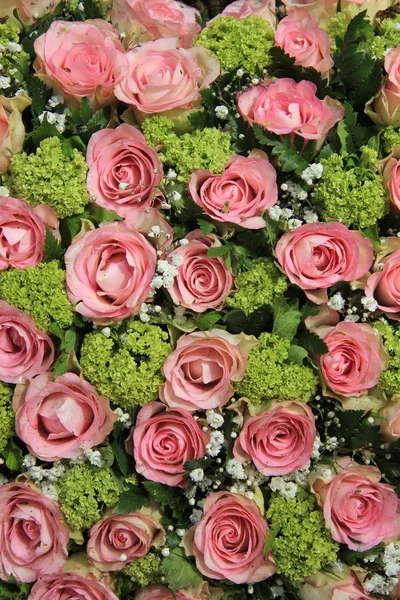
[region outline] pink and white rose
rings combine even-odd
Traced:
[[[195,587],[191,586],[175,591],[175,596],[170,589],[162,585],[153,585],[147,586],[139,590],[135,595],[134,600],[176,600],[202,600],[220,600],[223,594],[222,588],[210,588],[207,582],[203,582],[198,586]]]
[[[364,292],[367,297],[371,298],[377,302],[377,308],[390,318],[396,320],[400,320],[400,251],[398,238],[388,238],[387,243],[398,249],[379,260],[379,270],[370,275],[367,279]]]
[[[160,399],[171,408],[181,408],[189,411],[213,409],[225,405],[235,393],[231,382],[241,381],[247,367],[247,361],[250,350],[258,343],[255,338],[244,334],[236,335],[231,334],[221,329],[213,329],[208,331],[191,333],[180,337],[175,350],[167,357],[162,370],[166,381],[160,388]]]
[[[384,83],[380,92],[376,97],[374,97],[367,103],[365,112],[376,124],[389,126],[390,125],[396,128],[400,126],[400,46],[391,50],[386,54],[384,66],[387,74],[387,79]]]
[[[67,105],[79,107],[80,102],[85,96],[89,99],[92,109],[96,110],[101,107],[117,104],[113,89],[128,70],[128,63],[123,45],[120,40],[118,31],[109,23],[102,19],[95,19],[91,21],[80,22],[54,21],[46,32],[37,38],[34,44],[36,59],[33,65],[37,75],[47,86],[64,97]]]
[[[208,494],[204,503],[203,515],[199,523],[190,529],[182,539],[186,554],[195,556],[197,567],[202,574],[212,579],[226,579],[238,584],[259,582],[271,576],[275,571],[275,565],[268,551],[264,556],[263,549],[268,533],[268,525],[261,515],[255,502],[246,498],[242,495],[228,492],[216,492]]]
[[[4,96],[0,96],[0,175],[6,172],[9,169],[11,153],[17,153],[22,151],[25,137],[25,128],[22,117],[23,112],[32,102],[30,98],[22,91],[16,96],[10,99]]]
[[[142,407],[137,416],[136,423],[126,444],[128,453],[133,454],[136,464],[136,471],[147,479],[167,485],[183,488],[188,485],[189,479],[184,477],[187,473],[183,465],[189,460],[202,458],[205,454],[209,436],[202,431],[198,423],[188,411],[179,408],[169,409],[161,402],[152,402]]]
[[[13,399],[13,407],[16,414],[16,433],[27,445],[29,452],[34,456],[48,462],[64,459],[73,459],[81,455],[83,451],[101,444],[112,430],[117,416],[111,411],[108,399],[99,395],[94,387],[73,373],[67,373],[57,376],[53,381],[52,373],[44,373],[34,378],[25,386],[17,386]]]
[[[203,169],[193,172],[189,184],[189,191],[195,203],[199,206],[212,218],[217,221],[233,223],[249,229],[261,229],[266,225],[262,215],[277,202],[278,194],[275,169],[270,163],[266,154],[259,150],[253,150],[248,157],[244,157],[236,155],[231,156],[222,174],[216,175],[209,171]]]
[[[321,571],[305,579],[299,590],[299,595],[302,600],[374,600],[364,590],[360,581],[359,574],[352,571],[333,573],[326,571]]]
[[[315,418],[310,408],[305,403],[294,402],[274,402],[269,409],[255,416],[245,415],[243,426],[235,442],[233,450],[234,457],[241,462],[252,461],[259,472],[266,476],[280,476],[289,474],[304,467],[310,459],[316,437]]]
[[[293,11],[301,9],[304,14],[308,14],[319,26],[321,29],[325,30],[331,18],[336,14],[337,8],[337,0],[282,0],[283,4],[285,4],[288,15]]]
[[[19,20],[23,22],[26,25],[31,25],[37,21],[37,19],[42,17],[48,13],[53,13],[55,8],[60,2],[60,0],[2,0],[0,8],[0,18],[7,16],[10,20],[14,20],[13,11],[17,10]]]
[[[379,415],[382,420],[380,422],[380,431],[384,438],[386,443],[390,443],[400,438],[400,396],[396,394],[392,397],[390,402],[385,407],[379,411]]]
[[[67,293],[77,312],[95,321],[113,320],[117,321],[139,312],[141,304],[145,301],[150,291],[150,284],[155,273],[156,263],[156,251],[143,236],[125,222],[113,222],[94,230],[90,231],[75,239],[65,254]]]
[[[400,146],[393,146],[390,155],[384,158],[380,163],[379,170],[383,178],[383,182],[389,193],[391,213],[396,216],[400,213]]]
[[[67,545],[69,538],[69,530],[63,520],[62,514],[57,504],[25,483],[13,483],[4,484],[0,488],[0,579],[7,581],[12,574],[17,581],[30,583],[36,580],[39,576],[56,573],[65,565],[68,554]]]
[[[230,4],[222,11],[221,15],[229,17],[233,17],[241,19],[245,19],[251,16],[258,16],[269,22],[274,29],[276,26],[276,18],[275,13],[276,5],[275,0],[236,0]]]
[[[42,577],[34,584],[27,600],[119,600],[113,591],[92,577],[84,577],[78,574],[72,573],[58,573],[58,575]]]
[[[0,381],[7,383],[23,383],[30,378],[49,370],[54,360],[55,350],[52,342],[46,334],[38,329],[30,317],[15,307],[0,300]]]

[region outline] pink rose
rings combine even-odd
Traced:
[[[23,383],[28,379],[48,370],[53,362],[55,353],[53,343],[46,334],[38,329],[30,317],[15,307],[0,300],[0,381],[8,383]]]
[[[151,547],[158,548],[164,544],[167,538],[160,522],[161,514],[147,507],[140,512],[134,512],[120,515],[112,514],[103,518],[94,525],[90,531],[90,536],[87,546],[87,551],[89,558],[100,571],[114,571],[123,569],[129,562],[145,556],[149,551]]]
[[[10,98],[0,95],[0,175],[4,173],[8,170],[10,163],[10,159],[11,153],[17,153],[22,151],[25,137],[25,128],[22,117],[23,112],[32,102],[30,98],[24,92],[20,92],[17,96]],[[1,7],[0,9],[0,17],[1,15]]]
[[[134,213],[152,207],[154,200],[156,186],[160,184],[163,173],[163,168],[156,151],[148,146],[142,133],[134,127],[128,124],[123,124],[115,129],[104,129],[97,132],[90,138],[87,153],[87,161],[89,168],[87,183],[89,193],[96,204],[108,210],[115,211],[119,216],[128,218]]]
[[[328,76],[329,71],[332,67],[334,63],[330,54],[331,41],[328,35],[318,27],[317,23],[311,18],[307,12],[300,9],[295,9],[289,13],[289,15],[280,21],[275,33],[275,43],[283,49],[286,54],[288,54],[296,59],[296,64],[306,67],[312,67],[322,73],[324,77]]]
[[[316,97],[316,87],[314,83],[304,80],[298,83],[289,78],[282,78],[274,82],[264,81],[262,85],[258,85],[239,95],[238,102],[238,109],[243,118],[251,124],[256,123],[270,131],[279,135],[286,134],[296,134],[308,140],[313,139],[320,140],[324,139],[329,130],[344,117],[344,110],[340,103],[327,96],[322,101]]]
[[[192,586],[176,591],[175,595],[166,587],[162,585],[151,585],[140,589],[135,595],[134,600],[174,600],[176,597],[176,600],[206,600],[212,596],[212,600],[220,600],[223,594],[223,590],[220,588],[212,588],[212,594],[207,582],[203,582],[198,586],[194,587]]]
[[[0,196],[0,271],[10,267],[22,269],[32,266],[36,266],[43,260],[44,243],[46,232],[46,226],[53,225],[58,231],[58,220],[53,209],[45,205],[40,205],[34,209],[24,200],[8,197]]]
[[[197,313],[201,313],[211,308],[220,308],[232,289],[234,281],[232,271],[226,267],[222,257],[208,258],[207,253],[210,248],[222,245],[213,234],[206,236],[199,229],[189,233],[186,237],[189,243],[182,246],[170,253],[169,257],[176,256],[181,257],[182,262],[178,268],[178,272],[173,284],[168,290],[174,303],[190,309]]]
[[[321,571],[307,578],[301,586],[299,590],[299,595],[302,600],[374,600],[364,590],[359,581],[361,573],[350,571],[337,573],[333,573],[328,571]]]
[[[18,18],[26,25],[31,25],[36,22],[38,18],[42,17],[48,13],[53,13],[55,8],[60,2],[60,0],[52,0],[51,2],[48,0],[2,0],[0,8],[0,18],[7,16],[10,20],[14,20],[12,11],[17,10]]]
[[[266,225],[262,215],[277,202],[278,194],[276,180],[276,171],[270,163],[266,154],[259,150],[253,150],[248,157],[244,157],[236,155],[231,156],[222,174],[216,175],[209,171],[202,169],[192,173],[189,185],[189,190],[193,199],[209,216],[218,221],[233,223],[249,229],[261,229]]]
[[[202,574],[212,579],[226,579],[238,584],[259,582],[271,576],[276,570],[269,551],[264,556],[263,549],[268,533],[268,526],[265,520],[260,515],[257,505],[252,501],[239,494],[227,492],[213,492],[208,495],[204,504],[203,515],[199,523],[190,529],[183,538],[183,544],[187,554],[194,554],[197,567]]]
[[[73,373],[65,373],[53,379],[51,373],[45,373],[34,378],[22,389],[16,388],[13,399],[13,407],[16,414],[16,434],[26,443],[30,453],[44,461],[52,461],[76,458],[85,450],[101,444],[112,430],[117,417],[110,409],[109,400],[98,395],[94,387]]]
[[[190,411],[212,409],[226,404],[234,394],[233,382],[241,381],[247,366],[247,361],[250,350],[258,343],[253,336],[239,335],[233,335],[221,329],[213,329],[208,331],[191,333],[180,337],[175,350],[167,357],[162,370],[167,381],[160,387],[160,399],[172,408],[181,408]]]
[[[37,56],[34,65],[37,75],[47,86],[65,98],[67,105],[79,106],[80,101],[85,97],[89,99],[92,109],[96,110],[100,107],[115,104],[114,87],[125,73],[128,67],[128,62],[118,32],[108,23],[100,18],[91,21],[83,22],[54,21],[46,32],[37,38],[34,44],[34,48]]]
[[[316,473],[311,475],[312,490],[315,494],[319,503],[323,508],[326,527],[330,529],[333,539],[340,543],[346,544],[350,549],[363,552],[379,544],[388,538],[397,537],[400,533],[400,524],[399,499],[391,485],[379,483],[382,475],[377,467],[360,465],[348,457],[339,457],[335,466],[337,474],[331,471],[331,475],[326,477]]]
[[[228,17],[235,17],[240,19],[244,19],[250,16],[258,16],[269,22],[274,29],[276,27],[275,4],[275,0],[236,0],[224,8],[221,14]]]
[[[379,94],[367,103],[365,111],[376,124],[389,126],[390,125],[396,128],[400,126],[400,46],[389,51],[385,58],[384,65],[388,78],[383,85]]]
[[[381,161],[379,170],[382,175],[384,184],[388,191],[391,205],[390,206],[392,213],[397,216],[400,212],[400,146],[394,146],[390,155]]]
[[[96,321],[108,319],[121,320],[133,314],[137,314],[150,291],[150,284],[154,275],[156,266],[156,252],[146,239],[125,222],[114,222],[88,232],[74,240],[65,255],[67,292],[78,313]]]
[[[110,16],[113,23],[131,39],[136,36],[143,42],[161,38],[179,38],[178,46],[186,48],[191,46],[194,38],[202,29],[195,19],[200,17],[199,11],[194,8],[185,5],[175,0],[114,0]]]
[[[183,465],[189,460],[202,458],[206,452],[206,445],[209,439],[189,412],[182,409],[169,409],[160,402],[152,402],[142,407],[138,414],[135,425],[127,442],[127,451],[134,456],[136,463],[136,471],[147,479],[170,486],[185,488],[190,480],[183,477],[187,473]]]
[[[383,269],[372,274],[368,278],[365,288],[365,295],[373,299],[377,302],[377,307],[391,319],[400,320],[400,248],[379,262],[383,265]]]
[[[252,460],[258,471],[266,476],[280,476],[288,474],[303,468],[311,457],[316,436],[315,419],[311,409],[305,404],[298,402],[279,402],[273,404],[269,409],[255,416],[245,415],[243,426],[234,445],[233,453],[235,458],[241,462]]]
[[[114,600],[119,600],[117,596],[107,587],[93,578],[85,577],[72,573],[59,573],[53,577],[48,576],[40,578],[33,586],[29,595],[28,600]]]
[[[11,574],[20,582],[33,582],[41,575],[57,573],[64,565],[68,557],[67,545],[69,538],[69,530],[63,521],[62,514],[55,502],[24,483],[8,483],[0,487],[0,578],[7,581]]]
[[[374,256],[373,246],[370,240],[357,232],[351,231],[341,223],[332,222],[330,223],[315,223],[303,225],[283,235],[276,246],[276,256],[282,268],[292,283],[297,285],[306,292],[307,297],[314,302],[319,304],[327,301],[327,294],[325,290],[340,281],[352,281],[361,277],[368,271],[372,264]]]
[[[132,106],[141,116],[168,111],[175,108],[184,109],[189,109],[200,104],[200,91],[209,85],[218,77],[220,70],[218,59],[208,50],[203,47],[198,46],[188,49],[177,48],[177,38],[168,38],[145,43],[127,53],[129,64],[128,69],[123,78],[116,86],[115,93],[118,99]]]
[[[379,416],[383,419],[380,423],[380,431],[384,438],[386,443],[390,443],[400,438],[400,396],[396,394],[392,397],[391,401],[384,408],[379,411]]]
[[[321,29],[326,30],[330,20],[337,12],[337,0],[282,0],[284,5],[285,3],[288,14],[294,11],[301,9],[304,13],[309,15],[319,26]]]

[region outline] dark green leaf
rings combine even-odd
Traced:
[[[211,233],[216,231],[216,228],[214,224],[210,222],[206,221],[202,219],[197,219],[197,222],[202,231],[204,235],[207,235]]]
[[[294,302],[290,304],[283,298],[279,297],[275,299],[273,310],[273,315],[274,319],[272,333],[278,336],[292,340],[296,333],[301,320],[301,313],[298,309],[298,302]]]
[[[62,135],[53,124],[49,124],[47,120],[47,116],[46,115],[41,124],[37,128],[36,127],[30,135],[29,133],[29,138],[36,147],[39,146],[40,142],[50,137],[57,137],[62,139]]]
[[[215,112],[212,113],[204,110],[200,110],[189,114],[188,118],[192,126],[192,130],[194,131],[198,130],[202,130],[207,127],[212,127],[216,125],[216,120],[213,116]]]
[[[22,450],[16,445],[13,439],[10,439],[8,442],[3,454],[7,468],[13,471],[21,471],[23,458]]]
[[[55,237],[49,228],[46,228],[46,233],[44,247],[44,255],[43,262],[50,262],[54,260],[60,261],[64,254],[64,249]]]
[[[204,469],[211,464],[212,459],[207,456],[205,456],[199,459],[193,459],[189,460],[184,464],[184,468],[186,471],[190,471],[195,469],[200,468]]]
[[[53,365],[52,372],[53,370],[53,378],[54,378],[59,375],[63,374],[67,371],[67,367],[68,353],[64,352],[63,351]]]
[[[117,507],[117,514],[125,514],[137,511],[145,504],[148,502],[147,497],[140,493],[139,489],[132,486],[131,485],[131,489],[121,494]]]
[[[192,586],[194,587],[201,584],[202,580],[201,576],[195,567],[185,555],[183,549],[179,548],[175,548],[169,555],[169,556],[163,559],[161,569],[169,588],[174,591],[185,587]]]
[[[80,108],[79,110],[81,123],[85,124],[89,122],[93,114],[91,106],[88,97],[83,97],[80,103]]]
[[[39,77],[34,75],[29,75],[26,80],[29,95],[32,100],[31,110],[34,117],[37,117],[45,111],[47,101],[50,95],[47,91],[45,85]]]
[[[287,361],[302,365],[304,360],[308,355],[308,352],[303,347],[296,345],[291,345],[289,349]]]
[[[306,349],[310,354],[315,355],[320,355],[328,353],[328,348],[324,340],[312,332],[305,329],[298,337],[298,341],[300,345]]]
[[[62,351],[63,350],[68,351],[71,349],[75,349],[75,348],[77,341],[77,334],[75,328],[70,328],[65,331],[64,336],[63,342],[61,346]]]
[[[366,237],[371,240],[372,243],[374,247],[375,253],[379,250],[381,246],[381,242],[379,234],[377,225],[376,224],[368,227],[360,230],[360,231],[364,237]]]
[[[89,136],[97,131],[106,127],[108,123],[108,119],[104,109],[100,109],[91,117],[87,123],[87,128]]]
[[[198,327],[201,331],[212,329],[215,324],[222,318],[221,314],[215,311],[210,311],[200,315],[196,322]]]
[[[116,460],[119,468],[121,472],[125,477],[129,475],[129,466],[127,456],[126,454],[119,444],[115,440],[111,445]]]
[[[162,505],[168,506],[176,500],[176,493],[173,489],[168,486],[163,485],[158,483],[145,481],[143,485],[148,492],[154,500]]]
[[[230,247],[226,245],[224,246],[216,246],[209,248],[207,252],[207,256],[210,258],[214,258],[225,255],[226,254],[230,252]]]

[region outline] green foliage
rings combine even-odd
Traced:
[[[109,117],[106,109],[100,109],[94,113],[93,112],[87,97],[81,99],[79,110],[75,107],[70,107],[70,113],[67,122],[70,129],[74,132],[78,133],[84,142],[87,143],[92,135],[97,131],[106,127],[109,121]]]
[[[270,147],[272,156],[276,156],[280,167],[283,172],[295,172],[298,176],[309,166],[316,152],[316,145],[315,141],[309,141],[305,146],[303,137],[297,136],[293,140],[288,136],[278,136],[265,130],[259,124],[254,124],[253,127],[255,137],[262,147]]]
[[[381,21],[379,27],[377,28],[375,37],[372,44],[372,51],[379,59],[384,59],[386,52],[391,49],[396,48],[400,45],[400,30],[399,32],[400,15],[398,15],[394,18],[386,18]]]
[[[184,549],[176,548],[170,552],[169,556],[162,560],[161,571],[169,588],[173,591],[190,586],[194,587],[200,585],[202,581],[202,577],[195,567],[185,555]]]
[[[46,233],[44,247],[44,253],[43,262],[59,261],[63,258],[64,250],[62,246],[53,234],[49,228],[46,228]]]
[[[117,514],[125,514],[137,511],[144,505],[147,504],[148,500],[146,496],[144,496],[139,487],[130,485],[128,490],[123,492],[120,497],[117,507]]]
[[[14,413],[11,400],[12,400],[13,390],[4,383],[0,382],[0,454],[3,454],[10,439],[14,433]]]
[[[301,313],[298,309],[298,300],[290,303],[282,298],[276,298],[273,307],[273,312],[274,320],[272,332],[276,336],[287,339],[291,341],[295,336],[302,317]]]
[[[158,326],[131,320],[126,323],[125,327],[108,339],[101,333],[91,333],[85,336],[82,346],[80,362],[85,376],[99,391],[117,405],[126,408],[133,406],[141,406],[157,398],[159,385],[164,382],[160,370],[171,349],[168,339],[168,334]]]
[[[379,383],[387,395],[389,397],[400,392],[400,328],[397,326],[391,325],[385,321],[380,320],[374,322],[373,326],[381,334],[385,349],[388,353],[390,358],[388,370],[382,372]]]
[[[12,575],[11,575],[8,582],[4,581],[0,581],[0,600],[27,600],[29,595],[32,584],[18,583]]]
[[[357,114],[354,110],[349,102],[344,102],[345,114],[344,118],[338,125],[338,133],[341,143],[341,148],[343,152],[353,153],[360,149],[363,146],[367,144],[370,139],[376,132],[375,128],[371,126],[367,128],[359,124]]]
[[[389,126],[382,129],[381,132],[381,138],[383,142],[383,151],[385,156],[391,153],[394,145],[400,145],[400,131],[393,128],[393,127]]]
[[[1,93],[8,97],[12,98],[21,87],[21,82],[25,81],[29,66],[29,55],[20,47],[18,51],[18,45],[20,45],[20,28],[16,22],[9,20],[4,22],[0,22],[0,37],[1,53],[0,76],[4,76],[9,78],[9,84],[5,90],[1,90]],[[8,45],[11,41],[11,46]]]
[[[146,556],[135,560],[124,568],[123,573],[129,576],[131,580],[143,587],[151,584],[160,583],[162,575],[161,570],[161,560],[159,556],[150,551]]]

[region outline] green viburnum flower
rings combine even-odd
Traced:
[[[276,297],[283,295],[289,285],[286,276],[282,274],[272,261],[267,259],[257,259],[253,261],[253,268],[248,271],[244,271],[237,276],[235,281],[237,289],[236,293],[226,299],[226,304],[230,307],[234,309],[242,310],[247,316],[259,308],[265,305],[272,307]]]
[[[338,12],[330,19],[326,29],[326,32],[330,38],[331,42],[331,47],[330,51],[332,55],[337,49],[336,44],[336,37],[343,38],[346,32],[349,23],[349,19],[346,13],[342,11]]]
[[[400,45],[400,15],[393,19],[391,18],[387,18],[381,21],[379,28],[377,30],[377,34],[374,38],[371,49],[373,54],[380,59],[384,59],[386,52],[391,49],[395,48]]]
[[[276,563],[277,573],[283,575],[293,582],[302,582],[304,578],[317,572],[325,565],[335,561],[339,547],[333,540],[330,533],[326,528],[322,512],[316,507],[314,498],[299,486],[295,498],[285,498],[277,494],[273,494],[266,516],[272,533],[272,554]]]
[[[162,115],[154,115],[144,120],[142,127],[142,132],[149,145],[156,147],[165,143],[169,136],[175,136],[174,131],[174,123]]]
[[[5,92],[1,89],[1,93],[12,98],[16,87],[20,87],[24,75],[28,70],[30,59],[29,55],[24,51],[19,43],[20,39],[20,28],[16,22],[7,21],[4,23],[0,24],[0,44],[1,52],[0,77],[6,78],[5,84],[9,81],[9,85],[5,88]]]
[[[3,176],[3,184],[10,189],[10,195],[27,200],[34,207],[40,204],[47,204],[55,210],[58,218],[62,218],[82,212],[89,199],[86,183],[87,165],[83,156],[78,150],[72,149],[72,157],[67,157],[63,152],[60,138],[52,137],[42,141],[36,152],[28,155],[24,152],[12,155],[10,165],[10,173]]]
[[[393,146],[400,145],[400,130],[395,130],[392,126],[388,126],[381,130],[381,139],[383,143],[383,147],[385,155],[391,154]]]
[[[150,551],[147,555],[134,561],[126,566],[122,571],[131,578],[131,580],[143,587],[151,584],[160,583],[162,575],[161,570],[161,561],[160,557]]]
[[[265,402],[272,399],[309,401],[316,392],[318,379],[311,368],[293,363],[287,362],[290,341],[269,333],[262,333],[259,338],[260,343],[251,350],[248,360],[248,366],[243,379],[237,386],[238,393],[254,402]]]
[[[67,296],[65,281],[65,272],[60,267],[58,261],[52,261],[48,263],[42,263],[34,267],[28,267],[24,270],[10,269],[0,272],[0,298],[30,315],[41,331],[47,331],[53,321],[63,329],[70,327],[73,323],[74,317],[74,309]]]
[[[77,464],[67,468],[63,476],[55,484],[59,499],[61,509],[68,523],[72,530],[82,530],[89,529],[101,518],[104,507],[111,507],[116,504],[122,491],[122,487],[110,468],[101,469],[88,464]]]
[[[159,385],[164,382],[160,370],[166,358],[171,351],[171,347],[168,341],[168,334],[158,326],[131,320],[126,326],[126,330],[119,336],[106,338],[102,333],[94,333],[86,335],[82,344],[80,361],[85,377],[104,395],[117,405],[125,409],[134,406],[141,406],[157,398]]]
[[[389,397],[395,394],[398,394],[400,390],[400,328],[395,326],[391,325],[385,319],[383,320],[375,321],[372,325],[379,333],[382,337],[383,343],[386,350],[390,357],[388,369],[382,372],[379,383]]]
[[[0,453],[2,453],[7,445],[8,442],[15,432],[14,429],[15,417],[11,402],[13,394],[13,390],[4,383],[0,382]]]
[[[223,71],[230,71],[238,68],[251,75],[259,75],[260,71],[270,63],[269,51],[274,45],[274,33],[270,24],[259,16],[251,16],[244,19],[239,19],[232,17],[220,16],[215,19],[199,34],[194,43],[209,49],[218,57]]]
[[[332,154],[329,158],[320,160],[324,168],[322,177],[314,190],[314,198],[316,203],[320,205],[320,211],[324,220],[329,221],[342,221],[347,227],[354,223],[363,228],[375,224],[377,220],[384,216],[388,207],[388,194],[382,183],[382,178],[377,172],[376,167],[378,163],[376,151],[364,146],[361,150],[361,158],[360,165],[355,167],[347,167],[347,154]]]

